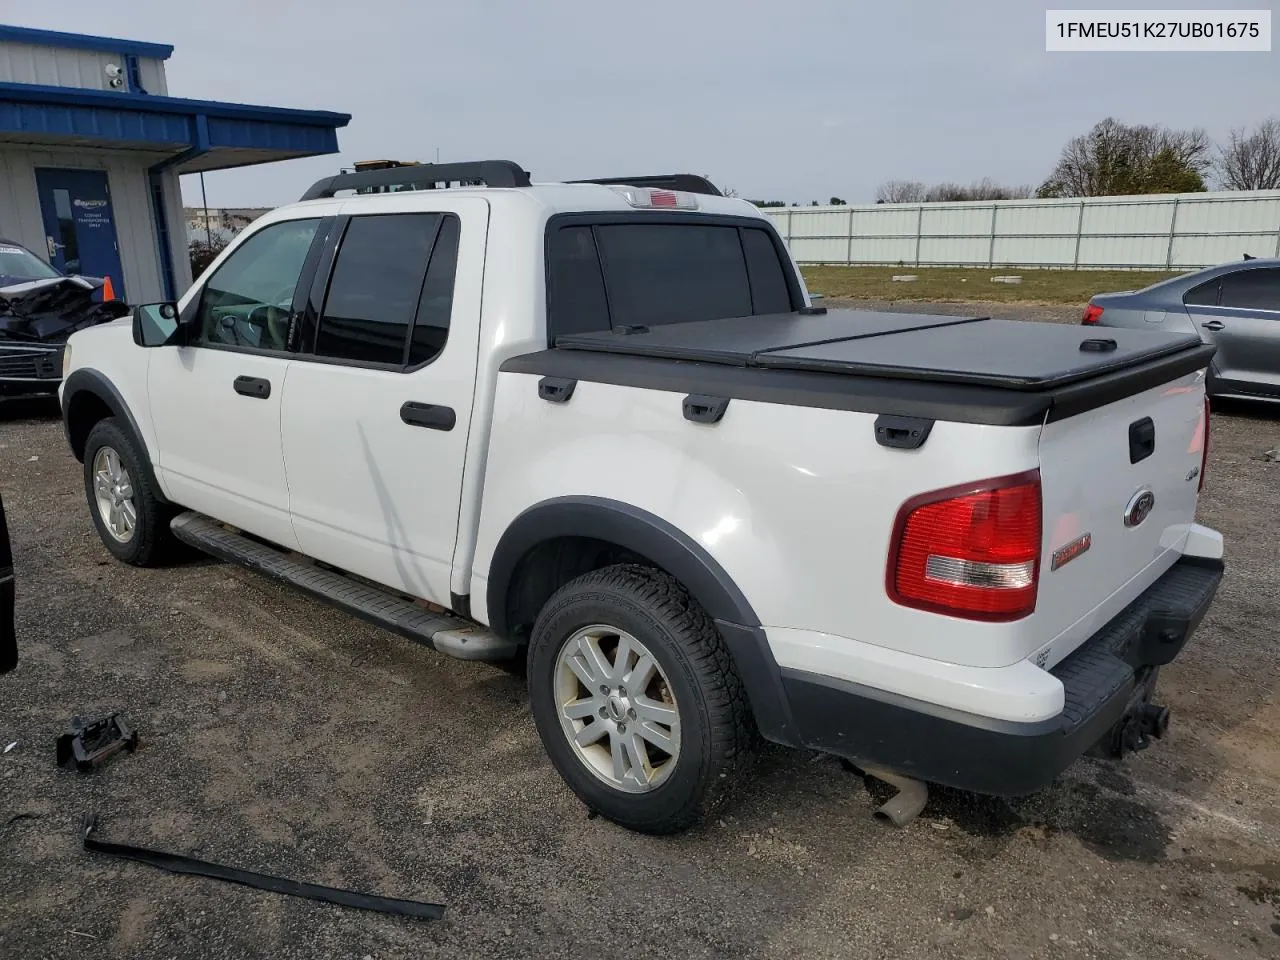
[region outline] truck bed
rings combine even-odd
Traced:
[[[1107,330],[1105,334],[1075,326],[996,320],[980,316],[938,316],[834,309],[826,314],[802,312],[735,318],[559,336],[553,348],[509,358],[500,367],[505,372],[762,402],[1000,426],[1037,425],[1074,416],[1206,368],[1214,350],[1194,336],[1142,330]],[[1114,349],[1082,349],[1082,343],[1099,340],[1114,341]]]
[[[1194,334],[1176,335],[1161,331],[1107,329],[1104,336],[1082,327],[987,318],[837,310],[822,314],[802,313],[755,316],[567,335],[556,339],[558,349],[724,364],[744,367],[911,379],[1024,391],[1044,391],[1195,351],[1202,344]]]

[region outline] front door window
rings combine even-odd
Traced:
[[[294,294],[308,253],[320,223],[319,218],[275,223],[256,232],[237,247],[211,276],[201,294],[194,345],[217,346],[253,351],[286,351]]]

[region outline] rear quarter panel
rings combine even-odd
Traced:
[[[1090,303],[1103,307],[1103,313],[1096,326],[1138,329],[1162,330],[1172,333],[1185,333],[1194,332],[1194,326],[1178,295],[1167,291],[1159,295],[1139,293],[1131,294],[1103,294],[1091,298]]]
[[[1010,624],[977,623],[909,609],[890,602],[884,584],[890,534],[900,505],[916,494],[975,479],[1021,472],[1036,467],[1039,427],[998,427],[938,422],[923,447],[914,451],[881,448],[874,439],[872,414],[732,400],[723,419],[715,425],[692,424],[681,415],[684,394],[580,381],[570,402],[555,405],[538,399],[536,375],[501,373],[498,378],[471,593],[480,608],[486,595],[487,573],[497,544],[509,524],[526,509],[551,499],[579,494],[621,501],[661,517],[702,545],[741,589],[765,626],[819,631],[953,662],[992,667],[1015,662],[1043,640],[1026,621]]]

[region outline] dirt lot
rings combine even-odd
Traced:
[[[1169,739],[1118,767],[1083,761],[1042,794],[1008,803],[937,790],[921,819],[898,831],[870,819],[877,795],[830,758],[774,749],[761,753],[756,780],[722,821],[671,840],[638,837],[587,815],[543,758],[520,682],[487,665],[456,663],[229,566],[207,561],[145,572],[111,562],[89,525],[78,465],[66,449],[54,407],[27,404],[0,408],[0,489],[10,510],[19,582],[20,668],[0,681],[0,746],[19,744],[0,758],[0,958],[395,957],[1280,957],[1280,655],[1275,640],[1280,604],[1278,465],[1258,458],[1280,443],[1280,417],[1266,410],[1232,407],[1216,413],[1202,518],[1228,537],[1228,575],[1217,602],[1184,656],[1165,672],[1160,691],[1175,715]],[[89,808],[103,815],[103,836],[302,879],[449,904],[439,923],[389,918],[162,872],[85,853],[75,827]],[[89,777],[54,769],[53,741],[72,715],[121,708],[143,733],[142,750]]]

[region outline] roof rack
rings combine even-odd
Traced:
[[[512,161],[496,160],[443,164],[421,164],[370,170],[333,176],[317,181],[301,196],[303,201],[334,196],[338,191],[350,189],[365,193],[386,192],[392,188],[411,190],[418,189],[435,189],[439,184],[480,185],[492,187],[525,187],[530,185],[529,173]]]
[[[658,188],[714,196],[724,195],[709,180],[702,176],[689,174],[671,174],[634,177],[616,177],[569,181],[568,183],[612,185],[621,185]]]
[[[355,172],[345,172],[317,181],[302,196],[302,200],[333,197],[340,190],[354,190],[358,193],[379,193],[400,190],[435,189],[440,185],[479,185],[491,187],[528,187],[531,183],[529,173],[512,161],[496,160],[441,164],[422,164],[410,162],[376,161],[358,164]],[[616,177],[567,181],[576,184],[620,185],[655,188],[715,196],[724,195],[705,177],[689,174],[670,174],[633,177]]]

